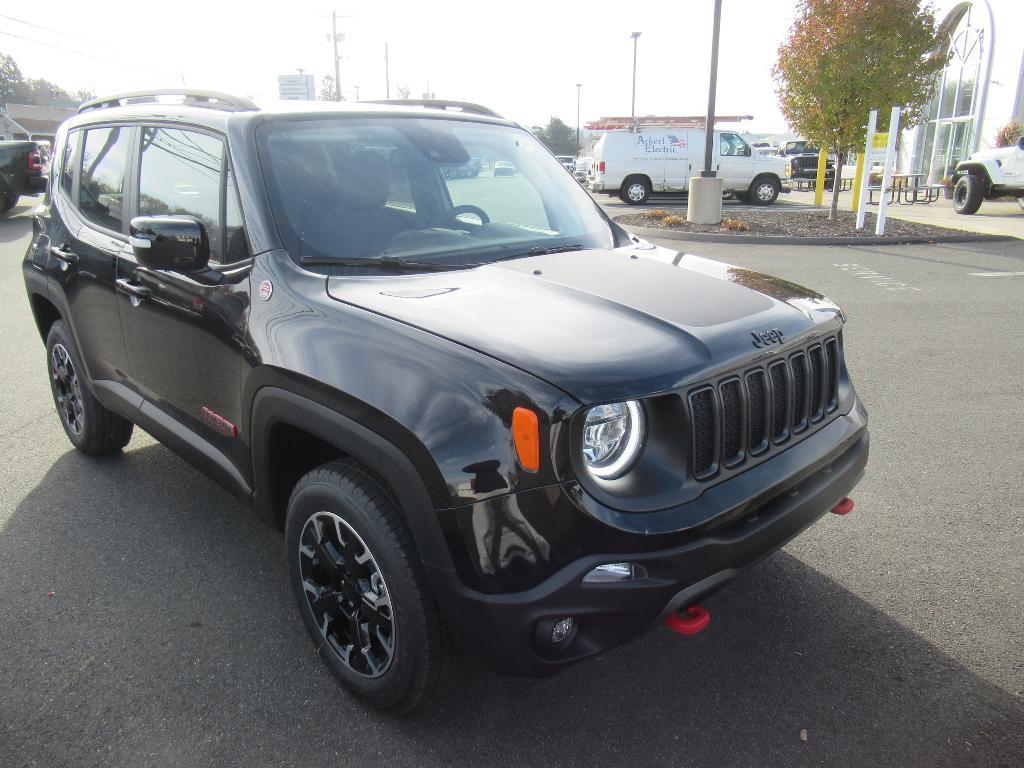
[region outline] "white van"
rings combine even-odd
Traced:
[[[641,206],[655,192],[687,192],[690,177],[699,174],[704,162],[705,130],[697,128],[640,127],[636,130],[608,131],[597,142],[594,153],[594,163],[588,185],[591,191],[617,195],[626,203]],[[765,205],[775,202],[780,192],[791,192],[785,173],[786,160],[782,158],[764,155],[756,151],[735,132],[715,130],[712,161],[719,177],[723,178],[725,191],[730,192],[741,201]]]

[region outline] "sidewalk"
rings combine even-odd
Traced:
[[[901,205],[891,203],[887,208],[887,217],[978,233],[997,235],[1007,235],[1024,239],[1024,211],[1016,201],[1006,202],[985,201],[975,215],[959,215],[952,209],[952,201],[941,198],[930,204]],[[813,206],[814,192],[794,192],[788,195],[781,196],[779,202],[788,205],[800,205]],[[851,210],[852,192],[840,192],[839,204],[840,210]],[[827,207],[830,203],[832,194],[826,190],[823,203]],[[868,205],[868,213],[877,213],[878,205]]]

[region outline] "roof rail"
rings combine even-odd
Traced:
[[[365,103],[400,106],[415,106],[487,116],[501,118],[502,116],[490,109],[475,103],[437,99],[403,99],[399,100],[388,99],[384,100],[373,100],[361,102]]]
[[[258,106],[251,99],[214,91],[177,88],[125,92],[86,101],[78,109],[78,114],[95,109],[115,107],[135,103],[157,103],[157,96],[182,96],[184,105],[207,107],[217,109],[240,110],[257,110]]]

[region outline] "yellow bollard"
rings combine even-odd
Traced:
[[[825,181],[827,154],[825,150],[819,150],[815,191],[815,196],[814,205],[820,207],[823,203],[823,197]]]
[[[862,177],[864,170],[864,153],[857,153],[856,158],[855,174],[852,191],[852,206],[851,210],[855,212],[858,210],[859,198],[861,187]]]

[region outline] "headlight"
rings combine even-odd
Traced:
[[[613,479],[625,473],[636,459],[642,448],[645,429],[643,410],[636,400],[592,407],[586,415],[583,432],[583,453],[585,462],[590,472],[596,477],[602,479]]]

